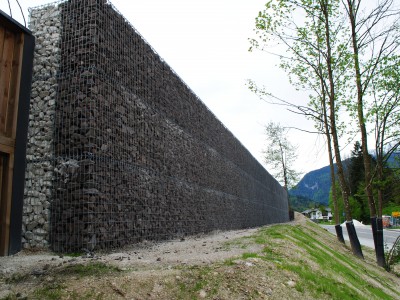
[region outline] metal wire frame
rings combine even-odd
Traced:
[[[20,10],[20,12],[23,18],[24,22],[24,26],[27,27],[25,16],[21,6],[18,0],[15,0]],[[10,14],[11,19],[13,17],[12,10],[10,2],[10,0],[7,0],[8,5]]]
[[[87,249],[108,249],[144,239],[164,239],[211,230],[250,227],[288,219],[286,193],[221,122],[217,119],[181,79],[108,1],[93,0],[57,2],[62,23],[59,43],[60,59],[56,80],[57,84],[53,148],[50,159],[53,166],[50,242],[54,250],[65,252]],[[31,158],[30,164],[41,164],[40,158]],[[51,23],[51,18],[42,21]]]

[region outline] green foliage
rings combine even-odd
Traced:
[[[385,251],[385,256],[387,264],[386,267],[389,271],[392,270],[394,265],[399,264],[400,264],[400,239],[398,238],[393,245],[391,249],[387,249],[386,253]]]
[[[318,207],[322,204],[327,205],[334,211],[331,195],[330,166],[326,167],[306,173],[296,186],[289,191],[289,201],[293,209],[300,212],[310,208]],[[353,218],[368,224],[370,221],[368,203],[365,192],[363,159],[360,150],[360,144],[356,142],[353,153],[356,156],[344,161],[345,172],[351,180],[351,196],[349,200],[353,214]],[[395,153],[390,158],[390,162],[384,170],[385,177],[384,188],[383,214],[387,214],[392,211],[390,207],[400,205],[400,169],[397,168],[396,159],[398,155]],[[343,220],[343,203],[340,189],[337,185],[338,206],[341,220]],[[376,188],[378,183],[375,179],[374,184],[374,196],[377,197],[377,192]],[[375,161],[372,157],[373,166],[375,166]]]
[[[352,215],[353,219],[355,219],[365,224],[369,224],[370,222],[370,216],[368,208],[368,203],[366,197],[356,200],[352,197],[350,197],[350,205],[352,209]]]
[[[270,48],[276,48],[276,45],[280,45],[279,49],[283,48],[279,54],[280,62],[279,66],[287,73],[290,83],[299,90],[304,90],[310,93],[309,102],[306,107],[300,107],[295,102],[292,106],[293,111],[297,111],[315,122],[317,131],[321,131],[322,113],[321,101],[325,101],[324,97],[333,91],[329,88],[328,77],[328,63],[335,70],[333,79],[335,83],[335,95],[331,95],[335,100],[336,110],[340,107],[339,99],[346,100],[345,90],[351,90],[348,69],[352,56],[346,44],[346,31],[340,16],[339,1],[326,1],[314,2],[306,0],[293,1],[273,0],[266,4],[264,10],[259,13],[256,19],[255,28],[256,38],[250,39],[251,49],[255,48],[263,50]],[[253,81],[249,88],[259,95],[269,97],[273,96],[263,89],[258,88]],[[338,121],[336,129],[340,132],[340,125]],[[286,101],[279,101],[285,105],[290,106]],[[329,30],[329,41],[326,35]],[[327,58],[328,49],[330,53]],[[281,55],[284,51],[285,55]]]
[[[383,193],[384,198],[383,199],[383,208],[393,205],[400,205],[400,169],[385,168],[383,172],[384,177],[382,181],[378,181],[381,186]],[[375,189],[377,181],[374,182]]]
[[[367,1],[348,1],[270,0],[256,18],[255,29],[256,37],[250,40],[251,49],[255,48],[269,51],[278,45],[279,67],[287,73],[291,84],[299,90],[309,91],[309,101],[305,107],[281,99],[273,95],[265,88],[260,88],[253,82],[249,81],[249,88],[262,98],[272,99],[270,103],[283,105],[313,121],[318,132],[330,132],[336,149],[340,148],[337,134],[349,133],[353,136],[362,132],[362,138],[366,141],[366,125],[375,124],[374,132],[378,170],[371,171],[379,176],[373,180],[374,188],[374,197],[377,198],[377,189],[382,190],[378,198],[384,207],[390,201],[400,204],[400,177],[382,175],[383,163],[400,145],[400,91],[399,87],[400,77],[399,65],[400,58],[398,54],[400,34],[397,16],[400,12],[400,8],[391,1],[376,2],[371,5],[366,5]],[[354,208],[354,217],[364,221],[369,219],[369,208],[365,204],[365,193],[361,186],[371,187],[362,183],[370,170],[364,174],[360,144],[353,155],[353,160],[348,178],[339,177],[340,183],[348,196],[346,181],[350,181],[350,206]],[[306,194],[304,186],[298,184],[297,191],[291,191],[291,196],[302,196],[321,203],[328,202],[329,189],[308,189]],[[292,197],[293,207],[300,207],[298,199]],[[343,114],[348,114],[351,118],[343,123]],[[341,152],[336,150],[334,154],[339,161]],[[357,122],[357,126],[353,126],[348,122]],[[353,23],[348,20],[358,20]],[[345,12],[346,19],[342,19]],[[372,178],[367,178],[368,183]]]
[[[288,135],[287,137],[288,130],[280,125],[279,123],[269,122],[265,128],[265,132],[267,137],[267,146],[263,152],[265,156],[265,162],[271,169],[275,178],[283,185],[288,188],[297,182],[299,174],[293,169],[293,165],[297,157],[297,147],[293,146],[289,140]]]
[[[289,195],[289,202],[291,207],[294,211],[301,212],[310,208],[312,208],[319,207],[321,204],[322,203],[316,202],[306,197],[302,196],[298,195],[300,196]]]
[[[347,172],[349,173],[349,186],[351,194],[354,195],[357,193],[359,184],[365,181],[364,174],[365,174],[364,170],[364,166],[363,155],[360,142],[356,141],[354,145],[354,147],[351,153],[351,157],[349,161],[349,164]]]
[[[353,219],[361,221],[365,224],[370,224],[370,217],[368,207],[368,201],[363,191],[364,183],[361,183],[360,188],[362,191],[362,196],[357,195],[357,197],[349,196],[349,202],[351,209]],[[343,204],[341,192],[339,187],[337,186],[338,209],[340,216],[340,222],[343,222],[345,220],[345,216],[342,214],[345,212]],[[330,199],[329,205],[333,212],[333,203],[331,197]]]
[[[337,186],[336,188],[338,200],[337,198],[337,204],[339,215],[339,220],[340,224],[343,220],[344,222],[344,211],[343,202],[341,198],[340,192],[340,188]],[[331,209],[333,213],[334,210],[334,205],[332,195],[332,190],[330,191],[329,202],[329,206]]]
[[[369,95],[375,100],[368,103],[366,118],[375,121],[375,129],[376,143],[377,147],[376,152],[377,159],[379,164],[383,165],[387,163],[393,153],[395,153],[400,145],[399,141],[400,131],[400,72],[398,67],[400,62],[400,56],[395,54],[387,56],[383,56],[378,62],[370,61],[371,67],[376,68],[376,74],[372,79],[372,88],[368,90]]]
[[[394,212],[400,212],[400,204],[392,203],[394,202],[389,202],[385,208],[383,208],[383,215],[391,215],[393,211]]]

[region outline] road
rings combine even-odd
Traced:
[[[373,239],[371,228],[370,226],[364,226],[362,227],[355,227],[359,240],[362,245],[374,248],[374,244]],[[400,236],[400,230],[389,230],[385,229],[383,230],[384,240],[384,244],[386,248],[391,249],[394,243],[398,236]],[[330,232],[336,235],[335,227],[332,225],[322,225],[320,226],[326,229]],[[345,226],[342,226],[344,239],[348,242],[349,240]]]

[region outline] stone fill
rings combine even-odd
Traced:
[[[37,38],[27,163],[27,178],[24,214],[24,247],[40,247],[50,245],[53,250],[64,252],[113,248],[144,240],[160,240],[216,230],[238,229],[288,221],[288,205],[286,192],[277,182],[207,108],[202,102],[120,13],[106,0],[71,0],[31,10],[31,29]]]

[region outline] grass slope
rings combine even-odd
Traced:
[[[167,267],[144,270],[121,270],[112,265],[94,261],[88,264],[71,266],[55,270],[46,277],[30,278],[22,274],[8,278],[1,278],[0,283],[7,283],[13,292],[3,299],[18,299],[21,295],[31,299],[399,299],[400,278],[377,267],[374,261],[374,252],[364,248],[365,260],[360,260],[353,256],[348,247],[338,243],[333,235],[297,214],[297,221],[293,223],[262,227],[255,234],[224,243],[222,249],[237,247],[244,249],[261,249],[257,251],[247,251],[236,257],[231,257],[215,263],[203,263],[199,265]]]

